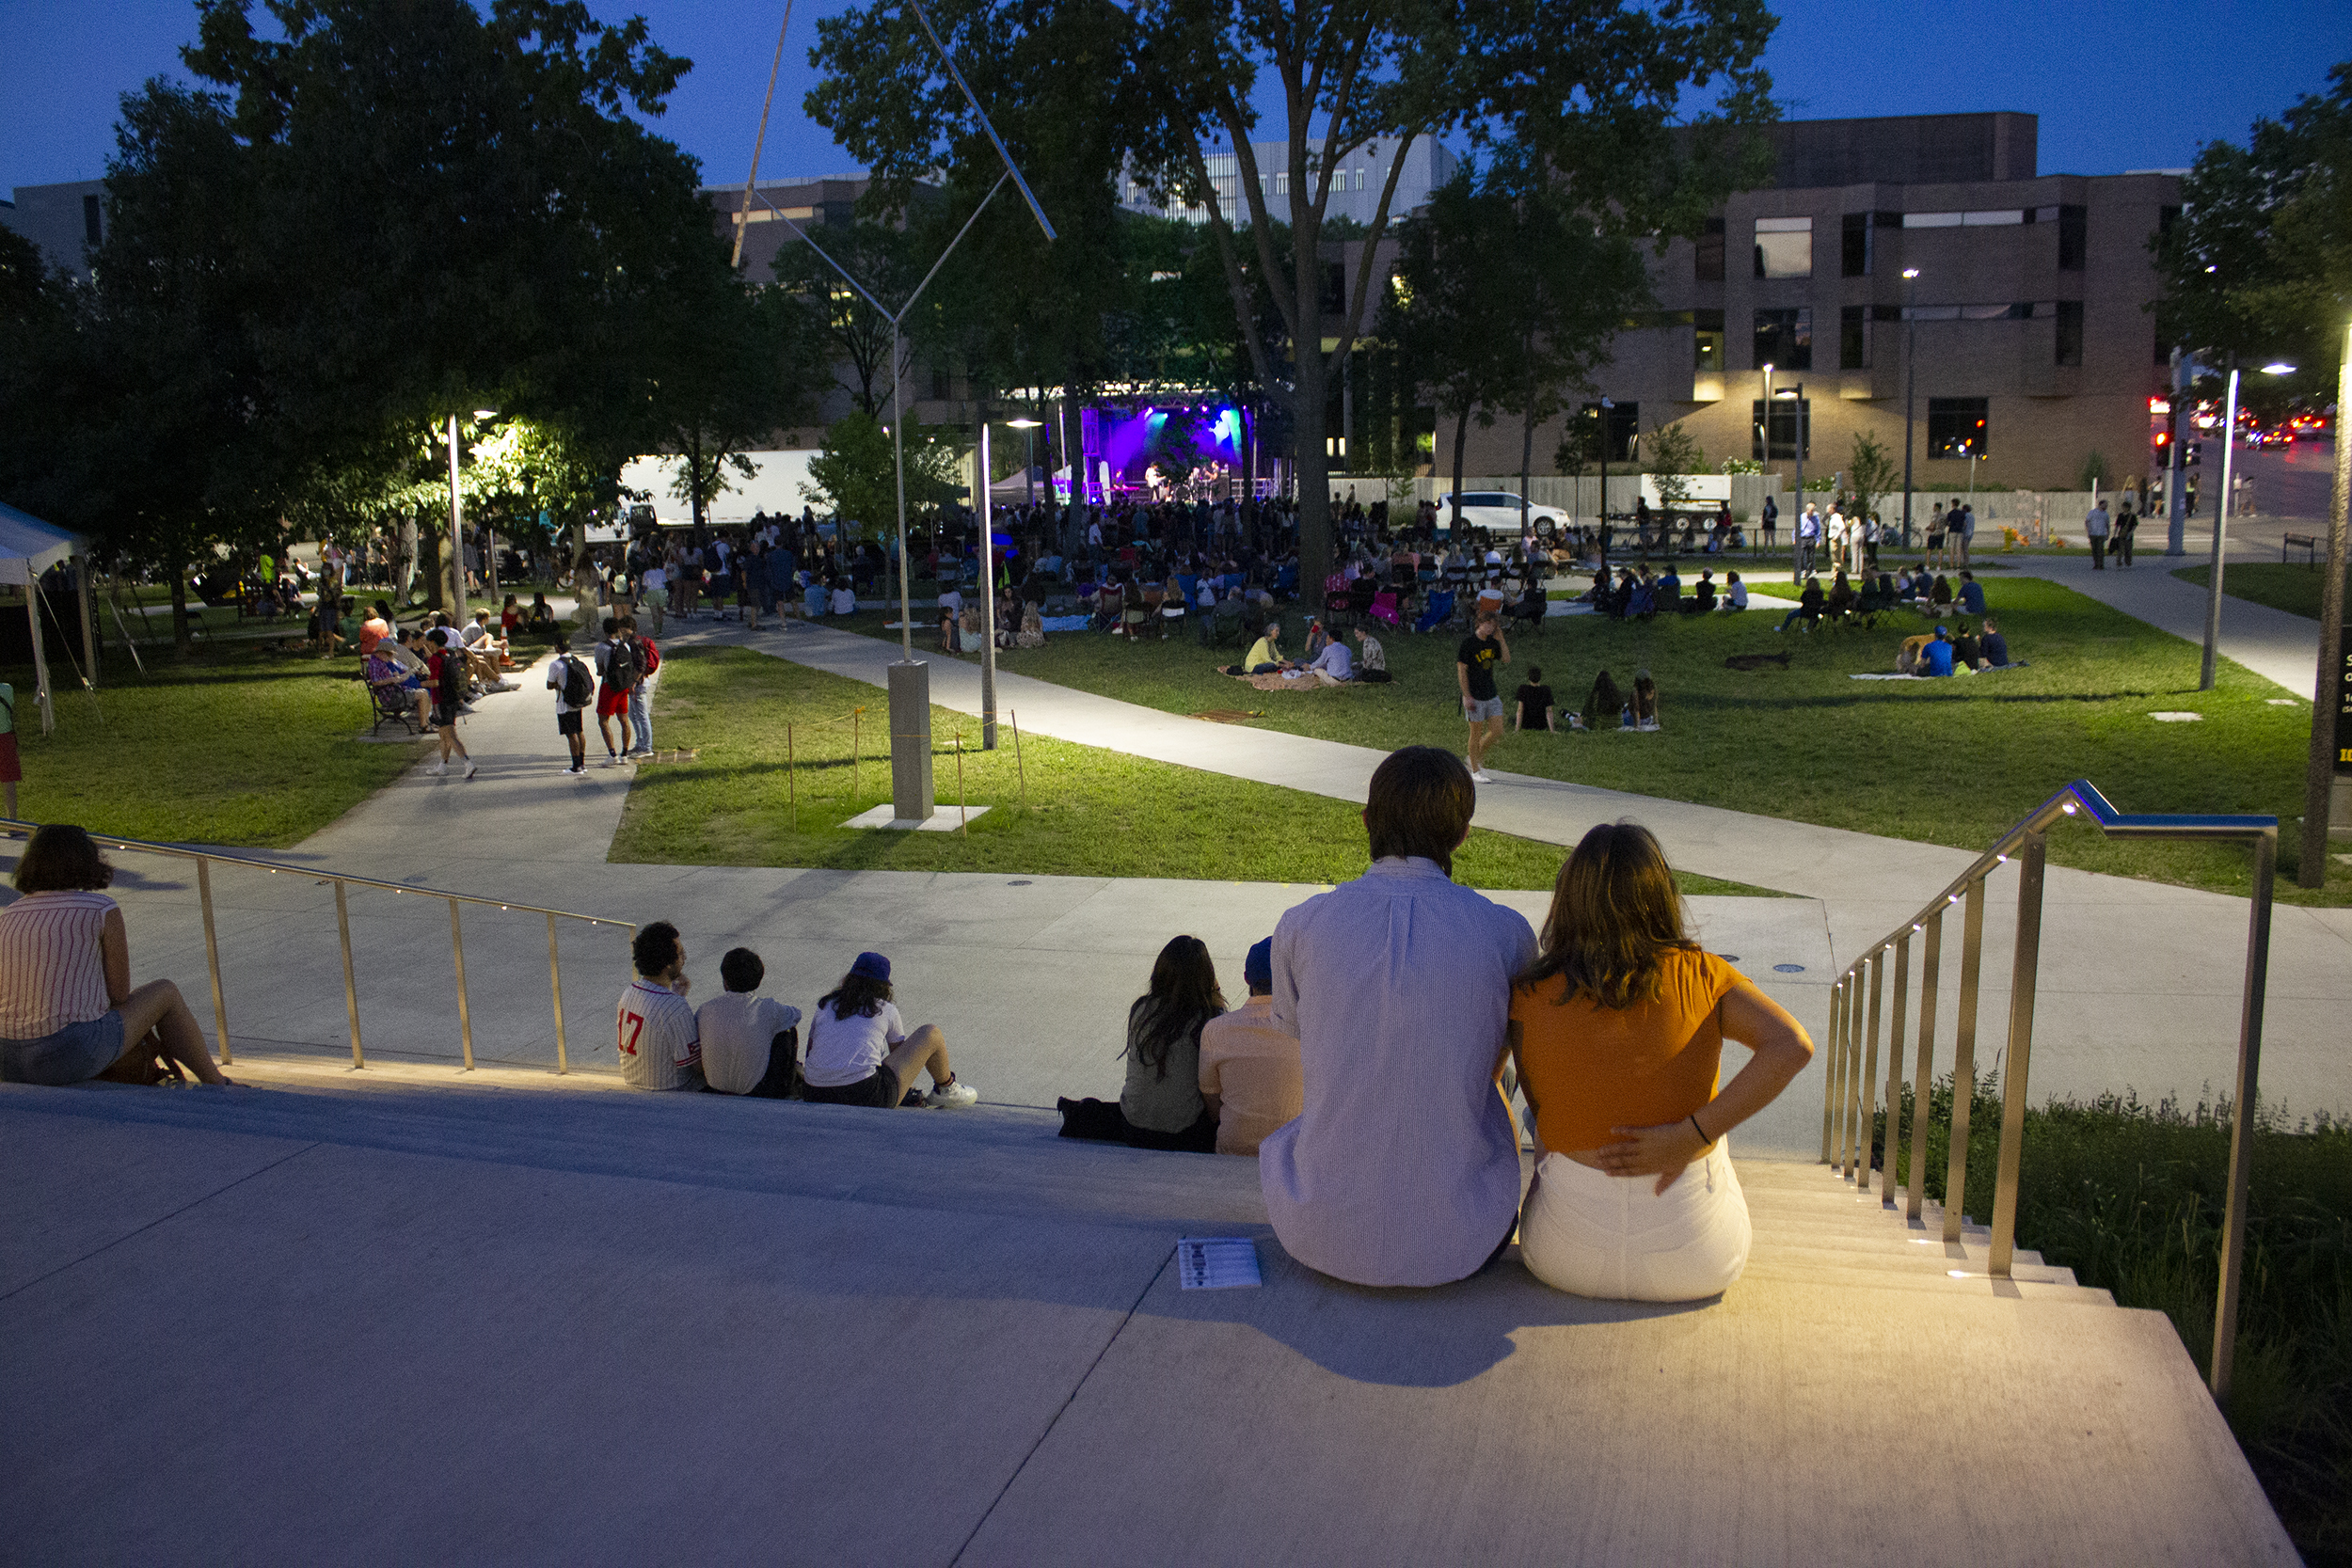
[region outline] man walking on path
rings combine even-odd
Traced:
[[[1796,527],[1796,563],[1794,569],[1794,579],[1800,581],[1813,570],[1815,550],[1821,537],[1822,523],[1815,504],[1807,502],[1804,506]]]
[[[565,772],[575,775],[584,774],[584,722],[581,712],[595,703],[596,680],[588,662],[572,654],[568,638],[560,634],[556,641],[556,656],[550,664],[546,686],[556,692],[557,733],[567,742],[571,761]]]
[[[1457,651],[1457,674],[1468,729],[1469,770],[1474,783],[1490,783],[1482,768],[1486,751],[1503,732],[1503,710],[1495,674],[1500,665],[1509,664],[1511,657],[1495,618],[1489,614],[1479,617],[1472,637],[1464,640]]]
[[[2093,570],[2104,570],[2106,551],[2110,529],[2109,517],[2103,501],[2095,503],[2085,518],[2085,531],[2089,545]]]

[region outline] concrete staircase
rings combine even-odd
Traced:
[[[904,1113],[613,1092],[608,1080],[241,1058],[247,1091],[0,1090],[0,1393],[19,1459],[0,1480],[8,1559],[636,1561],[661,1559],[902,1563],[2293,1562],[2294,1555],[2169,1323],[2026,1259],[2016,1283],[1983,1278],[1981,1231],[1954,1251],[1817,1165],[1741,1163],[1757,1241],[1748,1275],[1719,1301],[1673,1307],[1588,1301],[1543,1289],[1511,1259],[1439,1291],[1361,1291],[1304,1271],[1267,1234],[1252,1163],[1059,1142],[1039,1110]],[[1261,1289],[1184,1292],[1168,1266],[1178,1235],[1256,1236]],[[149,1455],[156,1483],[134,1487],[90,1453]]]

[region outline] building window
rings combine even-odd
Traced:
[[[1811,369],[1811,311],[1809,308],[1757,309],[1755,314],[1753,364],[1759,368],[1769,364],[1781,371],[1799,371]]]
[[[87,244],[93,248],[103,244],[103,216],[101,198],[96,194],[87,194],[83,199],[83,208]]]
[[[2079,301],[2058,301],[2055,364],[2061,367],[2079,367],[2083,364],[2084,343],[2084,304]]]
[[[1639,428],[1639,404],[1634,402],[1616,401],[1607,411],[1606,435],[1607,461],[1613,463],[1629,462],[1633,458]],[[1589,429],[1603,412],[1597,404],[1587,403],[1581,406],[1579,418]]]
[[[1711,217],[1706,220],[1704,230],[1694,244],[1694,280],[1701,282],[1721,282],[1725,280],[1725,220],[1721,217]]]
[[[1755,277],[1758,278],[1809,277],[1813,274],[1811,217],[1756,218],[1755,229]]]
[[[1273,187],[1276,194],[1285,196],[1289,195],[1289,177],[1287,172],[1279,172],[1273,175]]]
[[[1694,370],[1721,372],[1725,367],[1725,329],[1724,313],[1719,309],[1699,309],[1692,312],[1694,334]]]
[[[1842,307],[1840,325],[1840,368],[1844,370],[1863,370],[1870,367],[1869,307],[1856,305]]]
[[[2059,270],[2081,271],[2085,269],[2087,254],[2087,207],[2069,203],[2058,208],[2058,266]]]
[[[1851,213],[1843,215],[1841,276],[1851,277],[1870,276],[1872,271],[1873,230],[1870,213]]]
[[[1928,430],[1928,455],[1932,458],[1979,458],[1989,455],[1988,439],[1989,400],[1981,398],[1930,398],[1929,403]]]
[[[1760,399],[1752,401],[1752,458],[1757,461],[1794,461],[1799,457],[1798,442],[1802,428],[1809,459],[1810,416],[1808,399],[1776,397],[1769,401]]]

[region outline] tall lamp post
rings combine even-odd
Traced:
[[[747,183],[747,196],[761,202],[892,325],[892,432],[897,495],[902,644],[902,660],[887,666],[891,728],[894,823],[916,824],[934,816],[928,664],[914,658],[903,460],[902,333],[904,320],[957,245],[1009,180],[1017,187],[1049,242],[1058,237],[918,0],[907,0],[908,7],[999,154],[1005,170],[899,309],[895,312],[829,254],[797,222]]]
[[[1916,268],[1906,268],[1901,275],[1905,283],[1904,315],[1906,327],[1904,358],[1906,371],[1904,486],[1902,523],[1903,548],[1907,551],[1912,546],[1914,531],[1913,474],[1915,394],[1915,285],[1921,272]]]
[[[1023,431],[1025,442],[1025,508],[1033,508],[1035,503],[1035,442],[1034,432],[1041,426],[1041,421],[1025,416],[1006,421],[1009,426]]]
[[[2220,490],[2212,539],[2205,628],[2201,666],[2200,690],[2213,690],[2217,679],[2217,645],[2223,590],[2226,531],[2232,504],[2232,476],[2234,443],[2234,418],[2241,372],[2232,354],[2225,395],[2224,438]],[[2281,361],[2263,366],[2264,373],[2278,375],[2292,373],[2296,367]]]
[[[1770,466],[1772,460],[1771,430],[1773,393],[1772,383],[1775,366],[1768,361],[1760,367],[1763,390],[1763,420],[1756,428],[1761,458],[1767,473],[1772,472]],[[1789,520],[1792,535],[1796,518],[1792,516]]]
[[[1772,394],[1778,398],[1793,400],[1796,431],[1794,473],[1796,491],[1794,503],[1798,509],[1796,517],[1792,521],[1792,535],[1804,527],[1804,515],[1806,502],[1804,480],[1804,469],[1807,445],[1807,409],[1804,395],[1804,384],[1801,382]],[[1767,421],[1769,430],[1770,411],[1768,403]]]
[[[2303,833],[2298,857],[2297,885],[2309,888],[2322,887],[2328,857],[2332,795],[2352,778],[2352,641],[2344,633],[2345,575],[2347,570],[2348,512],[2352,512],[2352,442],[2344,427],[2347,410],[2352,410],[2352,326],[2347,326],[2339,374],[2328,563],[2322,586],[2320,640]]]

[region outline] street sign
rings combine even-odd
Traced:
[[[2339,657],[2336,662],[2333,692],[2321,695],[2332,697],[2331,710],[2334,715],[2335,758],[2334,772],[2340,778],[2352,777],[2352,626],[2340,628]]]

